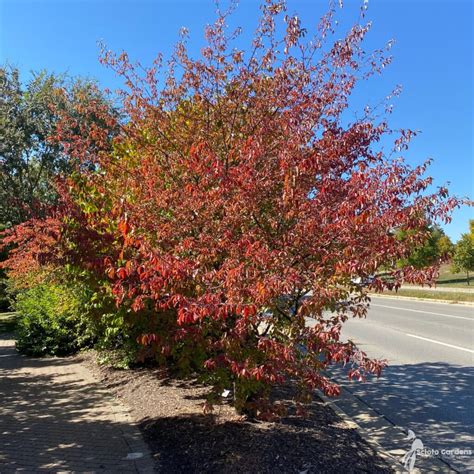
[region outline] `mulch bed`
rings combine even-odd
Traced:
[[[130,370],[120,370],[97,366],[93,351],[79,355],[105,386],[126,405],[137,422],[155,458],[159,472],[170,473],[295,473],[300,474],[323,473],[388,473],[393,472],[390,468],[359,435],[357,431],[349,427],[328,407],[317,397],[311,405],[308,418],[304,419],[289,415],[278,423],[244,420],[228,405],[217,406],[212,414],[204,414],[202,407],[209,389],[191,380],[178,380],[167,377],[165,372],[158,369],[143,368]],[[291,389],[286,389],[280,395],[290,395]]]

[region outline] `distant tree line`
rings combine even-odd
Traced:
[[[7,65],[0,67],[0,232],[33,218],[41,218],[51,211],[57,203],[58,196],[55,184],[56,177],[61,174],[66,175],[73,170],[73,161],[63,145],[53,138],[57,131],[60,115],[66,113],[76,117],[78,121],[84,121],[86,117],[80,117],[80,111],[96,101],[105,102],[104,97],[93,81],[49,73],[45,71],[33,72],[28,79],[21,79],[19,69]],[[9,304],[6,293],[6,271],[0,267],[0,310],[8,310]],[[5,261],[9,252],[4,247],[0,252],[0,262]]]
[[[467,284],[470,285],[470,273],[474,271],[474,220],[470,220],[469,225],[469,233],[463,233],[458,241],[454,244],[441,228],[435,225],[427,227],[425,240],[423,244],[415,247],[412,253],[406,258],[399,261],[397,266],[402,267],[407,265],[411,265],[416,268],[420,269],[443,262],[450,262],[452,273],[466,273]],[[398,231],[398,238],[402,241],[407,238],[407,233],[403,231]]]
[[[474,271],[474,220],[469,220],[469,233],[463,233],[461,237],[454,247],[452,254],[452,272],[465,272],[468,286],[470,283],[470,273]]]
[[[402,267],[406,265],[411,265],[419,269],[424,268],[450,258],[452,254],[454,246],[450,239],[445,233],[442,228],[436,225],[426,227],[426,237],[424,243],[418,246],[415,246],[411,254],[406,258],[399,261],[397,266]],[[409,232],[403,231],[399,231],[397,235],[400,240],[403,241],[407,238]]]

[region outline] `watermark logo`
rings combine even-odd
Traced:
[[[453,459],[459,456],[464,457],[473,455],[473,450],[471,449],[456,448],[450,449],[437,449],[425,447],[421,439],[417,437],[414,431],[409,429],[407,439],[412,442],[410,447],[402,457],[401,461],[407,471],[411,472],[414,470],[417,459],[422,458],[436,457],[444,462],[449,464],[449,459]]]
[[[408,435],[407,439],[412,441],[411,447],[405,454],[402,459],[405,468],[410,472],[413,470],[415,465],[417,454],[425,448],[421,439],[417,438],[415,434],[412,430],[408,430]]]

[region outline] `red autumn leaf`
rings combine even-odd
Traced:
[[[125,268],[121,267],[117,269],[116,273],[119,278],[123,280],[124,279],[127,277],[127,270]]]

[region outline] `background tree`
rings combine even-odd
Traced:
[[[0,311],[7,311],[10,305],[7,296],[7,278],[5,269],[0,267]],[[7,253],[6,249],[0,249],[0,266],[1,262],[5,261],[7,257]],[[0,233],[5,230],[4,226],[0,223]]]
[[[441,231],[442,233],[436,243],[438,251],[438,256],[441,258],[451,258],[454,250],[454,246],[450,238],[443,232],[445,231]]]
[[[401,260],[398,264],[399,267],[410,265],[419,269],[426,268],[440,262],[448,259],[451,257],[453,250],[453,244],[449,238],[439,226],[435,225],[427,226],[425,239],[421,245],[416,246],[410,255],[405,259]],[[399,231],[397,235],[401,240],[406,239],[407,232],[403,231]]]
[[[84,133],[89,133],[97,117],[87,113],[87,107],[103,104],[113,116],[112,106],[92,81],[59,76],[45,72],[34,73],[28,81],[22,82],[18,69],[5,66],[0,68],[0,231],[33,218],[40,218],[51,212],[58,201],[57,179],[73,171],[75,165],[67,151],[67,142],[59,143],[51,138],[57,133],[57,128],[60,117],[66,112],[71,119],[82,123]],[[7,294],[7,280],[4,269],[0,269],[0,309],[6,310],[9,305]],[[0,263],[8,257],[8,248],[4,246],[0,253]],[[74,127],[71,121],[71,132]],[[108,131],[113,134],[113,128]]]
[[[469,220],[470,232],[462,234],[461,239],[455,244],[452,262],[453,272],[466,272],[467,284],[470,285],[470,272],[474,271],[474,220]]]
[[[70,158],[64,151],[64,145],[52,140],[60,113],[66,110],[80,112],[79,105],[96,100],[103,101],[104,97],[98,90],[93,82],[59,76],[45,72],[34,73],[26,83],[22,83],[18,69],[5,66],[0,69],[0,224],[7,227],[25,221],[33,216],[44,215],[45,208],[55,203],[58,198],[54,183],[55,176],[72,170]],[[65,90],[70,91],[66,96]]]

